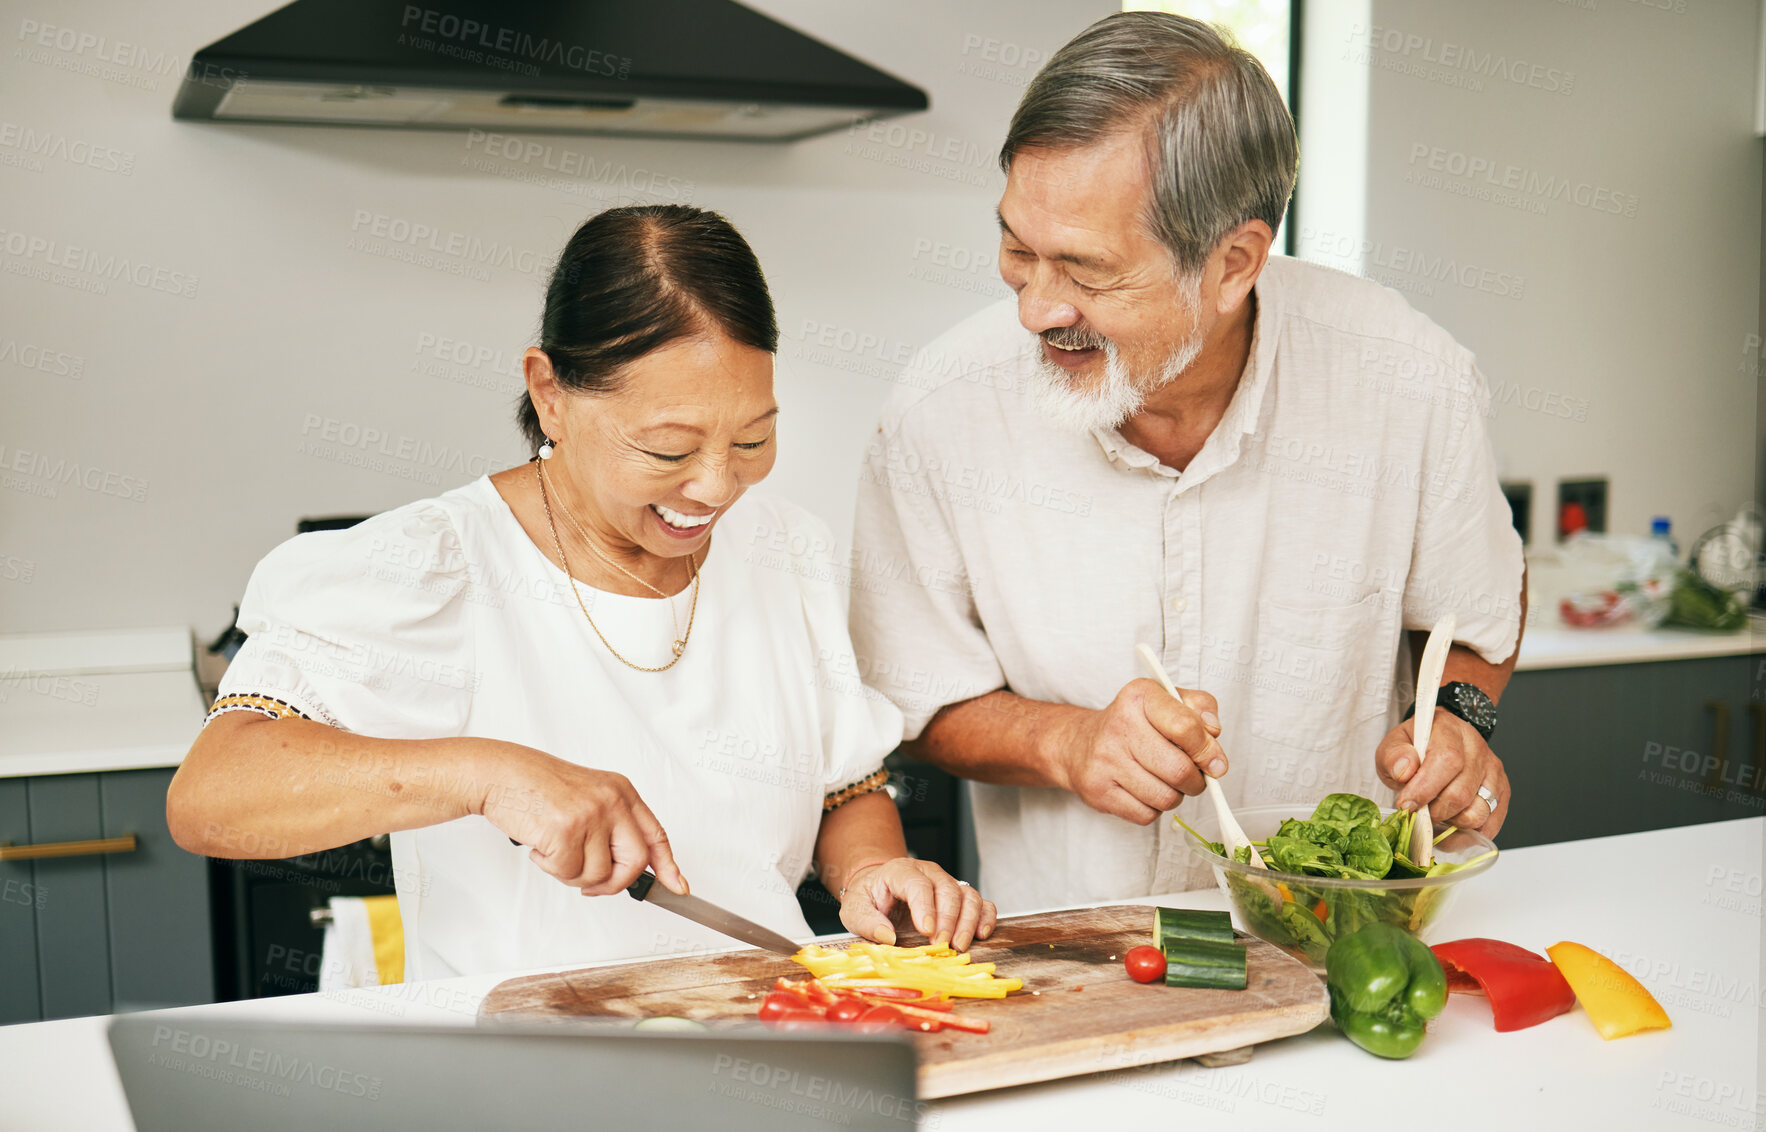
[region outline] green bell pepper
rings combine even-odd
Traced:
[[[1375,922],[1333,942],[1325,956],[1326,980],[1333,1020],[1356,1045],[1378,1056],[1397,1059],[1410,1056],[1422,1043],[1427,1023],[1445,1008],[1448,992],[1442,967],[1429,948],[1407,933],[1389,924]]]

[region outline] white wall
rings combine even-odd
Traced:
[[[754,6],[927,89],[933,109],[857,136],[838,134],[787,146],[547,137],[551,162],[592,160],[561,189],[517,179],[549,176],[544,157],[525,164],[469,148],[469,134],[174,123],[169,106],[189,53],[269,11],[273,0],[195,0],[149,5],[107,0],[8,3],[0,28],[0,631],[187,623],[208,634],[224,626],[254,562],[306,515],[381,511],[524,459],[511,418],[517,360],[536,332],[545,267],[580,220],[607,204],[678,200],[725,211],[755,246],[774,290],[784,336],[778,364],[783,455],[768,487],[799,499],[846,532],[859,448],[904,354],[1004,291],[994,269],[997,142],[1036,61],[1113,6],[1105,0],[904,0],[884,6],[850,0],[760,0]],[[351,248],[361,213],[508,246],[512,266],[483,266],[477,278]],[[148,266],[141,286],[109,279],[101,295],[77,287],[100,277],[74,270],[61,282],[36,277],[72,248]],[[375,429],[387,439],[340,449],[347,457],[392,452],[376,470],[307,451],[330,427],[341,437]],[[486,360],[459,365],[419,353],[419,343],[446,338]],[[71,30],[72,51],[38,45],[35,24]]]
[[[1534,483],[1533,540],[1551,543],[1557,481],[1602,475],[1610,479],[1609,530],[1647,534],[1651,515],[1669,515],[1683,547],[1703,529],[1733,514],[1753,494],[1762,189],[1759,144],[1752,133],[1761,8],[1741,0],[1374,0],[1369,23],[1306,43],[1307,60],[1363,68],[1369,75],[1366,197],[1322,201],[1301,174],[1302,255],[1368,274],[1395,287],[1474,350],[1499,402],[1491,427],[1504,478]],[[1303,131],[1343,107],[1302,103]],[[1573,186],[1569,199],[1550,194],[1550,178]]]

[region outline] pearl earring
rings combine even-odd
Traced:
[[[543,460],[550,459],[554,452],[554,443],[548,436],[538,450],[538,457]]]

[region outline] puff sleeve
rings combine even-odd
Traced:
[[[426,499],[383,513],[346,530],[302,534],[277,547],[255,567],[241,605],[238,626],[249,636],[220,682],[216,710],[262,710],[262,700],[285,707],[265,714],[298,714],[348,731],[385,738],[435,738],[462,734],[478,680],[473,659],[469,612],[470,576],[459,538],[446,506]]]

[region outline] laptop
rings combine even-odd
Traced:
[[[772,1031],[757,1023],[709,1031],[635,1030],[630,1023],[585,1020],[502,1022],[474,1027],[270,1023],[193,1018],[184,1010],[119,1015],[109,1024],[109,1043],[138,1132],[312,1132],[316,1129],[406,1130],[565,1129],[714,1129],[742,1132],[912,1129],[925,1112],[915,1092],[915,1050],[907,1035]]]

